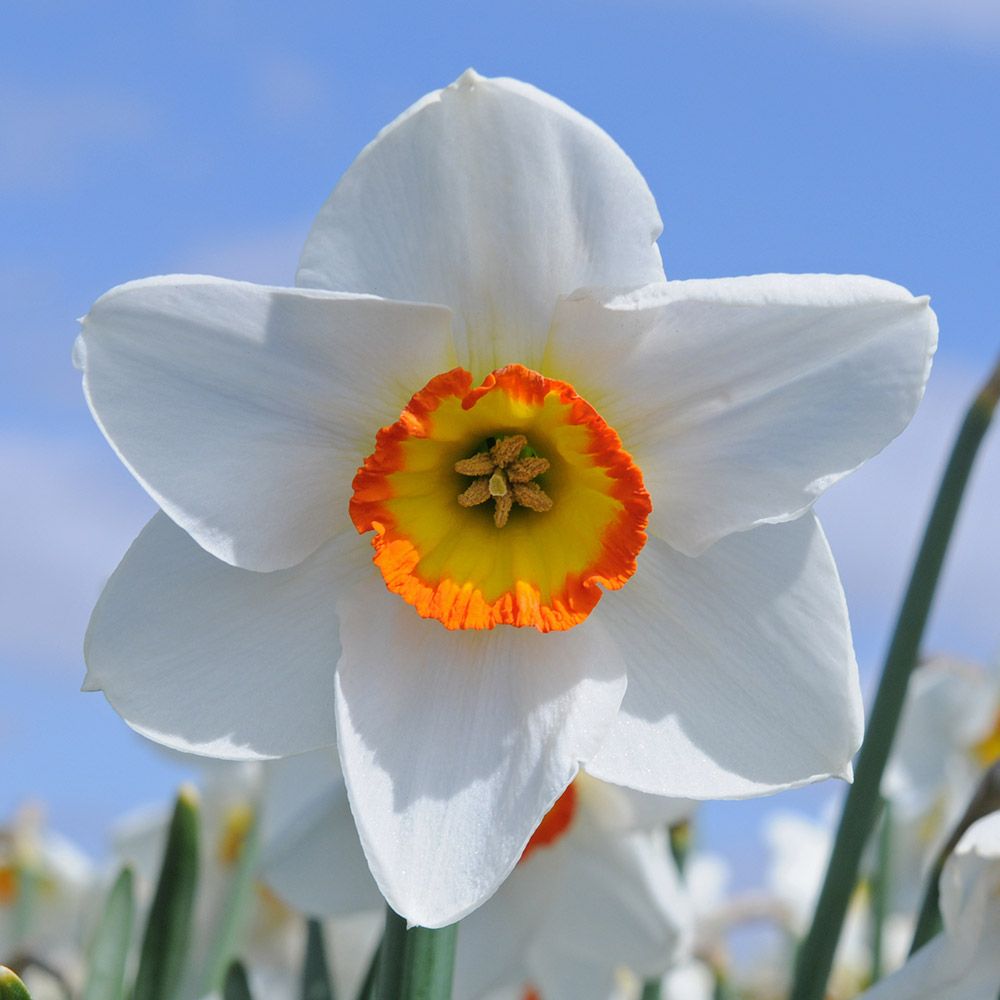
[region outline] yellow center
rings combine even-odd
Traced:
[[[237,805],[229,809],[226,814],[217,847],[217,859],[224,866],[231,866],[236,864],[242,856],[254,819],[253,809],[246,805]]]
[[[973,747],[973,754],[980,765],[984,768],[990,767],[1000,759],[1000,713],[998,713],[991,731]]]
[[[435,377],[414,396],[396,423],[378,432],[375,450],[356,477],[350,513],[359,532],[374,531],[375,560],[390,590],[403,596],[421,615],[438,619],[449,628],[492,628],[499,624],[535,627],[542,631],[569,629],[586,618],[601,596],[601,588],[618,589],[633,574],[651,505],[639,472],[616,434],[569,385],[515,365],[495,371],[476,389],[468,372],[459,368]],[[523,460],[544,456],[544,465]],[[486,442],[490,468],[481,456]]]

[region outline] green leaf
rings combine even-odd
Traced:
[[[131,942],[134,915],[133,872],[126,866],[119,874],[108,895],[100,921],[90,947],[87,977],[81,1000],[121,1000],[124,994],[125,969]]]
[[[191,927],[198,873],[198,834],[199,820],[196,793],[186,786],[179,793],[171,823],[158,883],[144,934],[134,992],[134,1000],[175,1000],[183,976]]]
[[[29,992],[19,977],[11,970],[4,966],[0,966],[0,1000],[31,1000]]]
[[[895,626],[855,772],[855,780],[849,789],[811,928],[800,949],[790,1000],[822,1000],[849,902],[856,885],[860,860],[878,817],[881,780],[896,731],[912,669],[915,665],[945,556],[973,464],[1000,398],[1000,367],[999,363],[968,409],[946,466]]]
[[[377,996],[379,1000],[450,1000],[458,923],[437,930],[421,927],[406,928],[406,921],[387,906],[385,931],[381,948]]]
[[[376,1000],[377,994],[378,976],[378,972],[380,964],[382,945],[380,941],[373,954],[364,978],[358,993],[357,1000]]]
[[[219,989],[238,948],[239,937],[251,911],[251,899],[259,850],[259,832],[257,818],[255,814],[243,841],[235,868],[230,875],[226,893],[221,910],[213,923],[213,936],[200,977],[199,995],[207,995]]]
[[[225,973],[222,989],[223,1000],[252,1000],[248,979],[244,966],[238,961],[232,961]]]
[[[301,1000],[334,1000],[334,992],[331,982],[323,938],[321,923],[315,919],[309,919],[307,931],[307,943],[301,978]]]

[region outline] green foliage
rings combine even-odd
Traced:
[[[134,992],[134,1000],[174,1000],[180,986],[186,962],[198,874],[198,841],[199,815],[197,801],[193,790],[184,788],[179,794],[171,821],[158,883],[144,934]]]
[[[252,1000],[248,979],[244,966],[238,961],[232,961],[225,972],[222,989],[223,1000]]]
[[[322,925],[318,920],[310,919],[308,923],[307,942],[301,978],[301,1000],[334,1000],[334,993],[330,978],[322,932]]]
[[[88,973],[81,1000],[122,1000],[124,993],[124,982],[127,959],[131,942],[135,908],[132,870],[126,866],[119,874],[109,894],[89,952]]]

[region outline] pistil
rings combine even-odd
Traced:
[[[494,522],[499,529],[505,526],[515,503],[538,513],[552,509],[553,501],[534,480],[549,469],[551,463],[547,459],[531,454],[521,457],[528,445],[525,435],[517,434],[498,439],[487,451],[479,452],[454,464],[455,471],[462,475],[475,477],[471,485],[458,496],[459,505],[472,508],[493,498],[494,504]]]

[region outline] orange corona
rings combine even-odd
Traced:
[[[374,559],[389,590],[402,596],[423,617],[436,619],[450,629],[490,629],[498,625],[531,626],[543,632],[569,629],[585,619],[601,597],[601,588],[620,589],[634,572],[651,506],[640,472],[612,427],[570,386],[517,364],[494,371],[475,389],[470,374],[460,367],[435,377],[411,399],[397,422],[378,431],[375,448],[354,479],[350,513],[358,532],[373,531]]]

